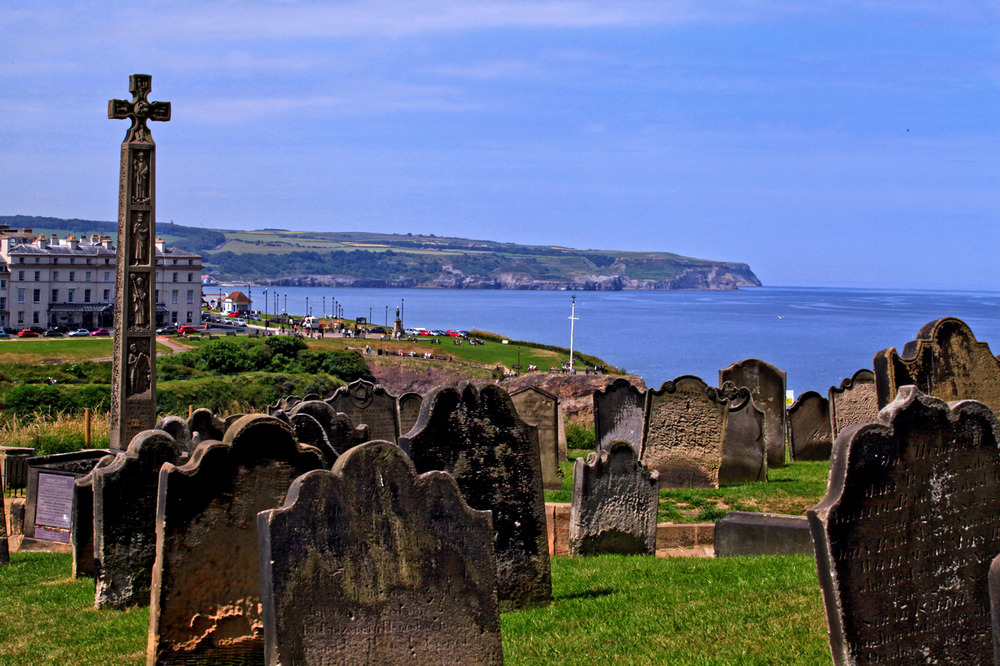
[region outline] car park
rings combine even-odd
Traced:
[[[90,336],[90,332],[86,329],[80,328],[82,329],[77,329],[69,332],[67,336],[74,337],[85,337]]]
[[[90,336],[107,336],[111,333],[105,328],[98,328],[90,332]]]
[[[39,337],[37,333],[29,329],[24,329],[18,332],[18,337],[25,338],[32,338]]]

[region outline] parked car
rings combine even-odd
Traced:
[[[170,325],[164,326],[156,330],[157,335],[173,335],[178,333],[177,327]]]
[[[176,331],[178,334],[187,335],[185,334],[195,333],[199,332],[199,329],[193,326],[188,325],[184,325],[177,328]]]
[[[450,337],[460,337],[460,335],[458,331],[450,329],[449,329],[445,331],[445,334]]]
[[[43,333],[44,337],[63,337],[63,333],[57,329],[50,329]]]
[[[31,331],[37,334],[37,335],[41,335],[45,333],[46,329],[42,327],[35,325],[31,325],[26,328]]]
[[[10,334],[6,329],[0,328],[0,338],[7,338],[11,335]]]
[[[430,332],[430,335],[437,336],[445,336],[447,335],[445,331],[441,330],[434,330]]]
[[[18,337],[25,338],[32,338],[39,337],[37,333],[27,328],[18,332]]]
[[[370,329],[369,332],[373,334],[385,334],[388,332],[385,328],[377,326]]]
[[[250,320],[258,321],[262,321],[262,316],[256,313],[250,313],[252,314],[248,314],[246,318]]]
[[[90,336],[107,336],[111,334],[107,329],[102,327],[103,328],[98,328],[91,331]]]
[[[406,335],[416,336],[421,334],[419,330],[415,328],[407,328],[403,330]]]
[[[457,334],[461,337],[468,337],[470,333],[470,331],[466,330],[459,330]]]
[[[90,336],[90,332],[86,329],[81,328],[69,332],[69,337],[86,337]]]

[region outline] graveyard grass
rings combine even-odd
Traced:
[[[603,556],[587,558],[552,557],[553,603],[547,606],[501,614],[505,664],[579,664],[597,661],[620,664],[812,664],[829,662],[824,615],[812,557],[769,557],[716,559],[686,558],[669,559],[638,556]],[[0,593],[6,601],[0,620],[0,664],[138,664],[144,662],[149,609],[93,610],[93,581],[69,578],[71,559],[68,554],[12,553],[10,566],[0,568]]]

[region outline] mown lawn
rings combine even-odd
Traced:
[[[93,338],[13,338],[0,341],[0,363],[47,363],[70,362],[111,358],[113,351],[113,338],[104,336]],[[157,353],[169,352],[170,348],[157,342]]]

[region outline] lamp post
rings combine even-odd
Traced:
[[[268,292],[267,288],[263,288],[264,302],[264,320],[265,328],[269,327],[268,326],[268,319],[267,315],[268,305]]]
[[[388,324],[388,306],[385,306],[385,324],[384,324],[387,328]]]
[[[287,292],[285,292],[284,295],[284,313],[288,314],[287,313]]]
[[[573,371],[573,358],[574,336],[574,326],[577,319],[575,316],[575,302],[576,296],[573,294],[572,299],[571,314],[570,318],[571,324],[570,348],[569,369],[571,374]]]
[[[306,298],[305,315],[308,316],[310,315],[309,308],[309,297],[307,296]]]

